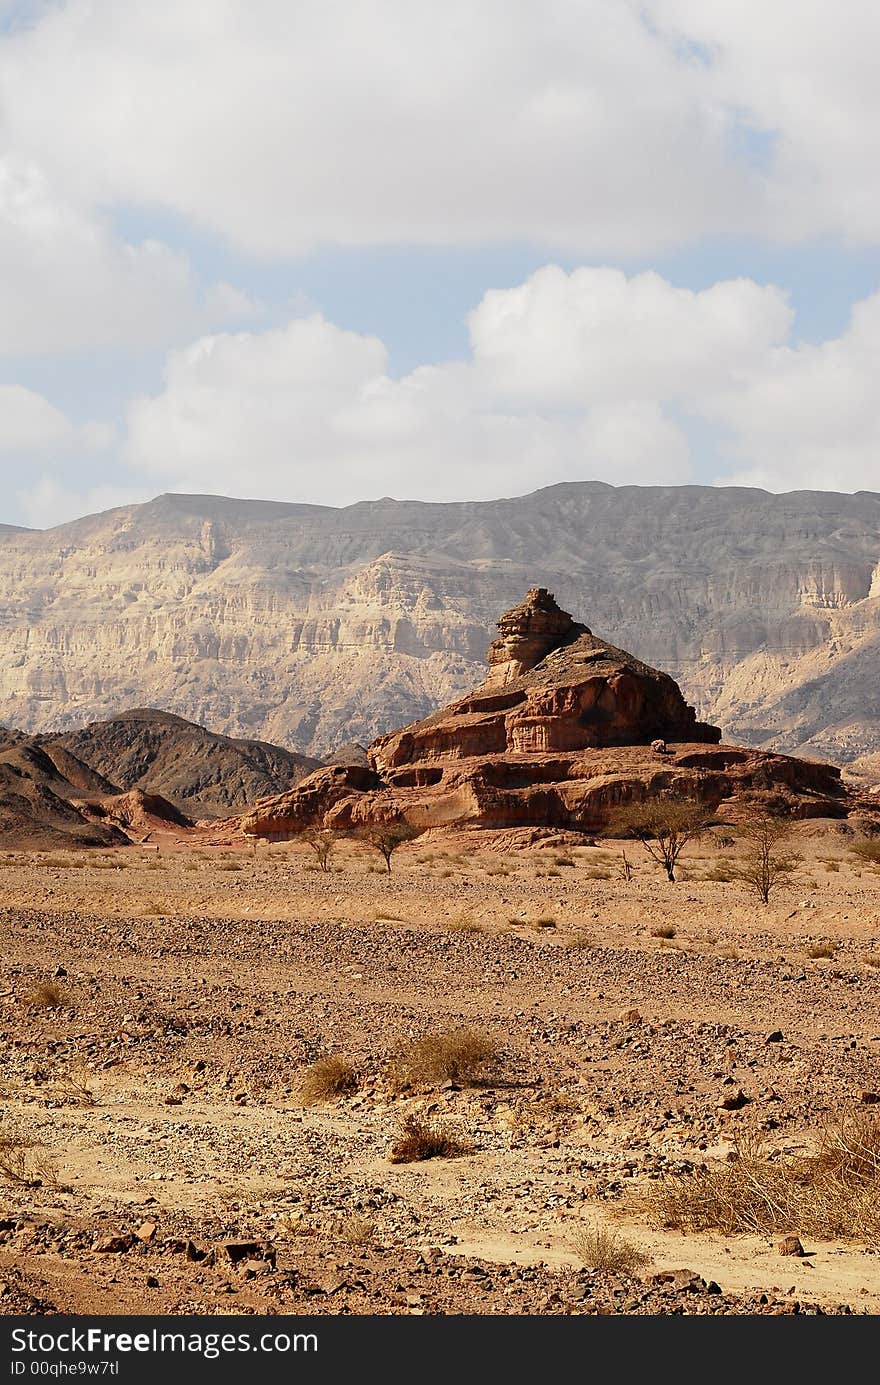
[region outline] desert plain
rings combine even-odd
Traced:
[[[867,1130],[880,1102],[880,868],[857,851],[857,829],[843,820],[794,822],[790,844],[802,858],[763,905],[736,874],[742,845],[734,829],[717,826],[686,850],[672,885],[638,844],[543,830],[432,830],[394,851],[391,871],[365,843],[339,838],[324,872],[306,842],[225,842],[207,828],[178,842],[172,831],[114,851],[5,852],[0,860],[2,1113],[0,1204],[0,1313],[310,1314],[875,1313],[880,1309],[880,1218],[867,1202],[826,1206],[810,1180],[841,1131]],[[726,1176],[735,1168],[794,1169],[800,1221],[770,1193],[760,1214]],[[390,1157],[410,1116],[447,1151],[406,1164]],[[704,1168],[714,1171],[715,1215],[683,1214],[680,1194]]]

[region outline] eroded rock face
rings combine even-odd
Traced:
[[[544,587],[530,588],[523,601],[503,614],[498,621],[499,637],[490,644],[487,656],[490,669],[486,682],[488,686],[503,686],[531,670],[549,653],[583,634],[591,634],[587,627],[576,624],[570,615],[559,608],[553,595]]]
[[[578,750],[616,745],[648,744],[655,739],[714,743],[720,741],[719,729],[699,722],[673,679],[598,638],[560,609],[547,589],[532,588],[523,602],[504,614],[498,622],[500,636],[489,648],[490,675],[479,689],[432,716],[374,742],[368,754],[374,768],[395,783],[403,766],[444,758],[462,758],[503,753],[526,754]]]
[[[321,770],[281,797],[263,800],[239,824],[248,835],[289,836],[316,822],[347,829],[375,820],[402,819],[423,828],[470,822],[484,827],[552,826],[594,831],[602,828],[618,805],[667,793],[712,807],[749,798],[762,800],[770,809],[798,816],[845,816],[852,802],[835,767],[756,750],[720,745],[718,728],[699,722],[673,679],[598,638],[560,609],[547,589],[535,588],[499,621],[500,636],[489,648],[489,678],[472,693],[423,720],[373,742],[368,752],[371,768],[344,766]]]

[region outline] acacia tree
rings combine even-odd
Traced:
[[[686,845],[706,831],[712,816],[712,810],[697,802],[667,797],[659,797],[642,802],[623,805],[614,811],[608,828],[617,835],[625,834],[638,839],[649,856],[665,869],[667,880],[674,883],[677,862]]]
[[[412,840],[420,835],[419,829],[404,821],[394,821],[390,822],[380,822],[366,826],[360,833],[362,839],[380,853],[385,861],[387,873],[391,873],[391,858],[395,850],[404,843]]]
[[[783,845],[791,830],[789,822],[766,811],[756,810],[742,825],[741,834],[746,844],[737,872],[738,877],[756,893],[765,906],[769,903],[771,892],[781,879],[792,873],[800,859],[799,854],[784,850]]]
[[[331,868],[330,859],[337,843],[337,834],[332,828],[312,826],[303,833],[304,839],[315,853],[321,870],[328,874]]]

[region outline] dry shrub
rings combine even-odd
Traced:
[[[814,960],[823,959],[829,959],[835,957],[837,950],[837,944],[830,942],[817,942],[808,947],[806,951],[806,956]]]
[[[431,1088],[450,1082],[464,1086],[490,1082],[497,1072],[500,1055],[500,1047],[491,1037],[472,1030],[460,1030],[430,1034],[409,1044],[394,1060],[391,1071],[391,1082],[396,1090],[417,1087]]]
[[[331,1054],[317,1060],[306,1069],[299,1079],[298,1092],[302,1104],[307,1106],[327,1103],[356,1091],[359,1084],[358,1072],[345,1057],[339,1054]]]
[[[826,872],[833,873],[838,873],[840,870],[840,863],[835,860],[828,860],[824,862],[824,868]]]
[[[57,1184],[57,1167],[42,1151],[42,1147],[32,1140],[0,1131],[0,1181],[22,1188]]]
[[[245,868],[240,861],[234,860],[225,860],[217,863],[215,868],[219,871],[240,871]]]
[[[880,1244],[880,1119],[862,1112],[838,1116],[821,1129],[816,1152],[805,1156],[771,1152],[761,1134],[747,1131],[737,1137],[730,1161],[697,1169],[688,1174],[673,1174],[649,1185],[644,1195],[653,1220],[665,1227],[689,1233],[717,1229],[726,1234],[749,1233],[764,1235],[788,1233]]]
[[[721,959],[733,961],[738,961],[740,957],[739,951],[734,946],[728,946],[719,950],[718,955]]]
[[[610,880],[612,877],[612,872],[606,868],[597,867],[586,870],[584,874],[587,879],[596,880]]]
[[[632,1277],[650,1262],[650,1257],[615,1232],[605,1228],[592,1226],[579,1229],[572,1238],[571,1243],[573,1249],[586,1266],[600,1272]]]
[[[87,1069],[83,1067],[74,1069],[69,1073],[61,1077],[52,1091],[52,1099],[57,1105],[84,1107],[92,1107],[97,1104],[94,1091],[91,1085],[91,1079]]]
[[[437,1157],[453,1157],[471,1152],[471,1148],[446,1126],[431,1120],[420,1114],[410,1113],[403,1121],[400,1132],[390,1152],[390,1162],[396,1164],[418,1162]]]
[[[661,939],[670,940],[676,937],[676,928],[671,924],[660,924],[651,928],[651,936]]]
[[[351,1246],[363,1246],[373,1242],[376,1228],[376,1223],[367,1218],[354,1214],[344,1220],[340,1228],[340,1238]]]
[[[465,914],[447,921],[445,926],[448,931],[471,933],[484,933],[486,929],[482,922],[476,920],[470,915]]]
[[[707,881],[722,883],[730,883],[738,878],[734,869],[725,863],[716,863],[704,874],[703,879]]]
[[[858,840],[851,846],[850,850],[863,861],[870,864],[880,864],[880,838],[864,838]]]
[[[595,941],[591,934],[579,932],[572,935],[567,941],[566,946],[571,950],[590,950],[595,947]]]
[[[553,916],[545,915],[537,918],[532,921],[531,926],[538,930],[551,929],[555,929],[557,925],[557,919]]]
[[[880,953],[870,953],[865,956],[864,959],[865,964],[873,968],[880,968]]]
[[[333,828],[313,826],[305,831],[303,835],[305,841],[315,854],[318,868],[322,873],[331,873],[331,859],[338,843],[338,835]]]
[[[52,979],[39,982],[28,996],[28,1002],[33,1008],[48,1009],[55,1009],[68,1007],[71,1003],[69,996],[56,980]]]

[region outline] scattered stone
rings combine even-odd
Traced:
[[[738,1111],[752,1100],[739,1088],[737,1092],[723,1098],[719,1103],[719,1109],[729,1111]]]
[[[238,1241],[231,1240],[218,1243],[216,1250],[219,1257],[225,1259],[234,1264],[253,1258],[264,1258],[262,1247],[255,1241]]]
[[[799,1238],[794,1235],[785,1237],[779,1244],[777,1248],[780,1255],[786,1256],[803,1257],[805,1253],[803,1246]]]
[[[134,1237],[129,1234],[123,1235],[112,1235],[100,1238],[94,1242],[91,1248],[94,1254],[119,1254],[127,1252],[133,1243]]]

